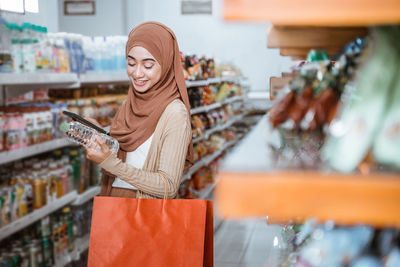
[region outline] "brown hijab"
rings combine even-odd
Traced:
[[[130,86],[127,98],[124,104],[120,107],[113,120],[111,125],[110,132],[111,136],[117,139],[120,145],[121,152],[130,152],[135,150],[151,136],[155,130],[156,126],[161,115],[164,111],[167,105],[176,99],[181,99],[185,105],[190,117],[190,106],[180,58],[179,50],[176,38],[172,30],[162,24],[155,22],[146,22],[137,26],[130,32],[126,47],[126,56],[132,47],[139,46],[143,47],[151,53],[160,64],[162,71],[160,80],[152,87],[147,91],[143,93],[137,92],[131,84]],[[185,170],[193,164],[193,147],[191,142],[189,146],[185,164]]]

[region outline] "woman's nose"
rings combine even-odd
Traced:
[[[134,74],[135,72],[135,77],[138,78],[143,77],[144,73],[142,67],[138,66],[135,71]]]

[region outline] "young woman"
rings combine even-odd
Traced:
[[[183,171],[193,164],[193,149],[191,139],[190,108],[176,37],[172,31],[166,26],[156,22],[146,22],[136,27],[131,31],[126,45],[127,65],[127,71],[130,81],[130,86],[127,98],[117,112],[111,124],[110,135],[118,140],[120,147],[119,153],[112,153],[101,139],[97,140],[102,150],[87,149],[87,158],[99,164],[103,170],[101,195],[106,196],[146,198],[176,198],[178,191]]]

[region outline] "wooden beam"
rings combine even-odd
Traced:
[[[366,26],[377,25],[400,24],[400,0],[333,0],[304,0],[300,1],[296,0],[224,0],[223,11],[223,16],[225,20],[255,21],[267,21],[275,25],[308,26]]]
[[[299,56],[306,57],[312,48],[281,48],[280,51],[280,55],[283,56]],[[315,48],[313,49],[321,50],[325,50],[328,54],[329,55],[334,55],[338,53],[339,53],[340,49],[338,48],[333,48],[329,47],[327,48]]]
[[[278,26],[273,26],[268,29],[267,44],[267,48],[320,48],[339,49],[343,46],[359,37],[365,37],[368,33],[368,29],[363,27],[342,28],[336,27],[331,28],[327,27],[300,27]]]

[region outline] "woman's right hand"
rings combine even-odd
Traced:
[[[101,128],[103,128],[102,124],[101,126],[100,124],[97,120],[90,118],[86,117],[83,119],[86,119],[88,121]]]

